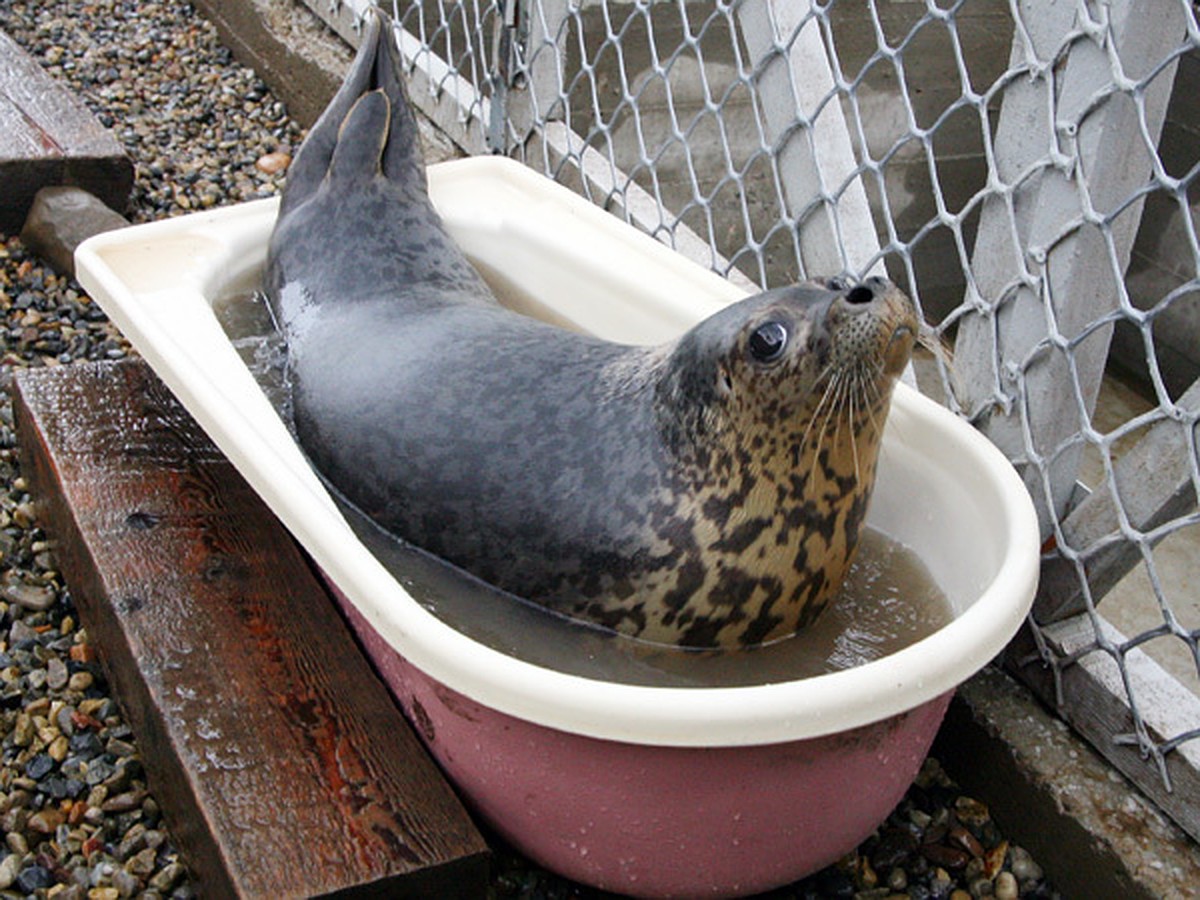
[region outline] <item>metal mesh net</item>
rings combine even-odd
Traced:
[[[517,157],[746,287],[779,285],[807,276],[884,270],[915,298],[938,341],[954,352],[919,359],[919,386],[979,427],[1017,465],[1039,509],[1046,545],[1041,589],[1028,627],[1010,650],[1007,663],[1195,835],[1200,726],[1200,551],[1197,421],[1200,404],[1200,32],[1189,0],[957,0],[707,0],[419,0],[396,0],[401,49],[413,64],[413,98],[469,152],[501,152]],[[317,11],[344,23],[363,3],[312,1]]]

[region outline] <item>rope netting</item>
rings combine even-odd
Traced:
[[[1200,753],[1200,650],[1200,530],[1197,425],[1200,402],[1200,29],[1190,0],[943,0],[660,0],[396,0],[401,47],[425,80],[413,96],[466,150],[514,155],[730,278],[768,288],[811,276],[883,270],[911,294],[946,352],[918,360],[919,386],[982,429],[1018,467],[1038,507],[1047,547],[1042,583],[1023,651],[1009,653],[1009,667],[1033,681],[1047,676],[1061,714],[1103,748],[1132,746],[1169,791],[1174,757]],[[1091,723],[1091,702],[1071,695],[1098,686],[1117,695],[1124,713]]]

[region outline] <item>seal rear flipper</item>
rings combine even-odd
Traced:
[[[425,183],[423,155],[419,145],[417,124],[410,105],[406,87],[402,77],[404,66],[397,43],[389,25],[375,59],[374,85],[386,94],[391,108],[391,125],[382,163],[383,174],[391,181],[424,187]]]
[[[331,184],[338,189],[348,188],[352,183],[373,178],[381,172],[381,155],[388,136],[391,115],[388,101],[381,90],[376,90],[359,97],[345,119],[329,164],[328,175]]]
[[[343,123],[360,97],[374,88],[380,43],[392,43],[391,30],[383,27],[384,14],[372,6],[365,17],[361,43],[343,83],[308,134],[288,171],[280,208],[280,217],[315,194],[326,176]]]

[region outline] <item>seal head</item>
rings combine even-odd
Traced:
[[[502,308],[446,232],[430,203],[393,43],[374,14],[345,83],[300,150],[289,178],[268,255],[266,296],[287,340],[296,434],[315,467],[332,489],[388,531],[519,597],[600,627],[656,642],[708,648],[754,645],[787,636],[811,621],[836,591],[852,558],[872,487],[880,439],[894,380],[910,356],[918,325],[912,302],[888,282],[805,284],[766,292],[733,304],[667,345],[634,348],[567,331]]]

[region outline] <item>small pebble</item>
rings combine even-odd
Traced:
[[[107,813],[116,813],[127,812],[139,808],[145,796],[145,791],[136,791],[116,795],[104,801],[101,805],[102,810]]]
[[[43,866],[34,864],[26,867],[19,872],[14,885],[17,889],[28,895],[32,895],[36,890],[50,887],[54,882],[53,874]]]
[[[70,676],[68,683],[68,689],[72,691],[83,692],[89,689],[93,684],[95,680],[93,673],[85,671],[80,671]]]
[[[952,845],[967,851],[973,858],[979,858],[983,856],[984,851],[978,840],[966,829],[961,826],[953,826],[947,834],[947,841]]]
[[[125,871],[144,880],[154,873],[156,852],[153,848],[146,848],[133,856],[125,864]]]
[[[145,875],[138,875],[123,869],[117,869],[112,876],[113,885],[122,897],[129,897],[138,892],[139,888],[145,881]]]
[[[20,869],[23,854],[19,854],[14,852],[4,858],[0,863],[0,890],[6,890],[12,886],[15,882]]]
[[[28,747],[32,742],[36,733],[36,729],[31,718],[27,712],[23,712],[18,714],[16,722],[13,728],[11,740],[16,747]]]
[[[28,821],[27,827],[34,832],[41,835],[53,835],[59,826],[65,822],[65,816],[60,809],[51,807],[35,813]]]
[[[1016,900],[1019,896],[1018,882],[1016,877],[1011,871],[1002,871],[996,877],[994,885],[994,896],[999,900]]]
[[[1009,857],[1011,872],[1021,884],[1034,883],[1043,879],[1043,873],[1041,868],[1024,848],[1013,845],[1009,851]]]
[[[40,753],[34,756],[27,764],[25,768],[25,772],[26,776],[36,782],[45,776],[56,767],[56,763],[48,754]]]
[[[955,801],[954,810],[959,820],[969,828],[976,829],[981,827],[990,820],[990,813],[987,806],[974,798],[961,796]]]
[[[9,642],[11,646],[16,647],[36,641],[38,634],[23,620],[17,620],[12,623],[9,632]]]
[[[26,609],[33,611],[44,611],[54,604],[57,598],[55,591],[47,586],[20,584],[8,584],[0,592],[4,599],[11,603],[15,603]]]
[[[153,889],[165,894],[175,887],[186,873],[185,867],[177,862],[171,862],[162,868],[149,880],[149,886]]]
[[[984,860],[985,861],[984,874],[990,878],[996,878],[1002,868],[1008,853],[1008,840],[1002,840],[995,846],[986,852]]]
[[[923,830],[931,824],[932,818],[930,815],[919,809],[914,808],[909,811],[908,815],[909,821],[920,829]]]
[[[47,686],[52,690],[58,691],[67,686],[69,678],[69,673],[65,662],[60,658],[56,656],[47,661]]]
[[[256,163],[256,168],[266,174],[273,175],[286,170],[290,164],[292,159],[289,154],[281,152],[272,152],[259,157]]]
[[[61,763],[66,757],[69,750],[69,742],[66,736],[60,734],[52,741],[47,749],[47,754],[55,763]]]
[[[977,876],[969,881],[968,890],[969,896],[973,898],[977,898],[991,897],[993,892],[993,885],[991,880],[981,876]]]
[[[951,871],[956,871],[964,869],[971,857],[966,851],[939,844],[924,844],[920,849],[921,854],[926,857],[929,861],[942,868]]]

